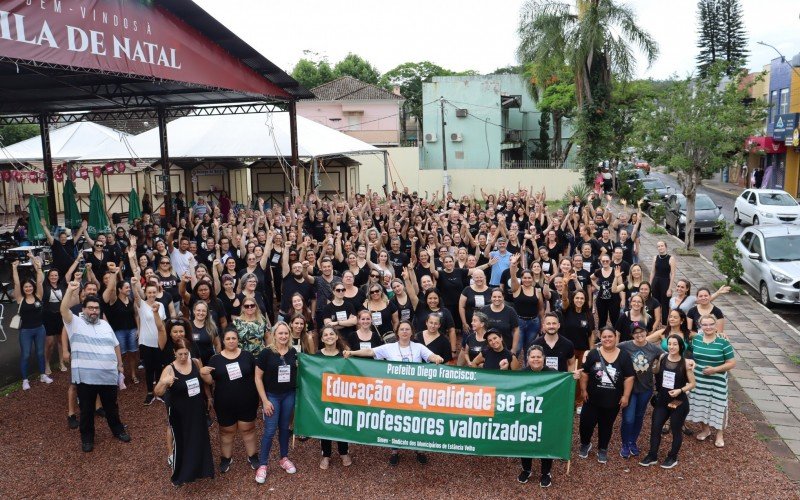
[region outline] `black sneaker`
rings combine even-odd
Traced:
[[[147,394],[144,401],[144,405],[148,405],[148,406],[152,404],[155,398],[154,394],[152,393],[147,393]]]
[[[416,458],[417,462],[423,465],[427,464],[428,463],[428,459],[426,455],[422,453],[417,452],[416,454]]]
[[[220,462],[219,469],[221,474],[227,473],[230,469],[232,462],[232,457],[227,458],[225,457],[221,457]]]
[[[80,426],[77,416],[73,414],[74,415],[69,415],[67,419],[68,421],[68,427],[71,429],[76,429]]]
[[[257,470],[259,466],[259,461],[258,454],[253,454],[255,455],[249,456],[247,460],[253,470]]]
[[[522,470],[518,476],[518,482],[523,484],[527,483],[531,474],[531,471]]]
[[[95,415],[98,417],[102,418],[106,418],[106,412],[103,407],[100,407],[95,410]]]
[[[676,458],[668,456],[661,464],[661,468],[668,469],[670,469],[674,467],[678,464],[678,460]]]
[[[580,447],[578,456],[583,459],[587,459],[592,446],[591,442],[587,444],[581,444]]]
[[[396,466],[398,465],[400,460],[399,453],[391,453],[389,461],[390,466]]]
[[[597,459],[599,463],[603,464],[607,463],[608,459],[608,453],[606,449],[598,449],[597,455]]]
[[[539,486],[543,488],[547,488],[551,486],[552,484],[552,480],[550,472],[549,474],[545,474],[541,475]]]
[[[116,438],[121,441],[127,443],[131,441],[131,437],[130,436],[127,432],[123,431],[122,433],[115,435]]]
[[[82,451],[86,453],[91,452],[93,449],[93,443],[89,442],[83,442],[82,445]]]
[[[649,466],[657,464],[657,457],[652,456],[648,453],[639,463],[640,466],[648,467]]]

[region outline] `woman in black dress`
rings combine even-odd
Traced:
[[[209,374],[214,370],[209,367],[201,369],[199,360],[190,358],[188,341],[179,338],[174,344],[176,360],[164,369],[154,392],[159,398],[169,391],[168,406],[169,423],[174,437],[174,444],[172,454],[172,483],[176,486],[191,482],[197,479],[214,477],[213,461],[206,417],[206,404],[202,396],[201,374]]]
[[[347,345],[341,338],[333,327],[329,326],[325,326],[321,332],[321,349],[314,354],[318,356],[341,357],[344,350],[347,349]],[[324,470],[328,469],[332,452],[332,440],[321,440],[322,456],[319,468]],[[349,446],[347,442],[338,441],[336,446],[344,467],[348,467],[352,464],[352,460],[349,454]]]
[[[209,385],[213,385],[214,407],[219,427],[220,451],[220,473],[226,473],[230,468],[232,462],[233,444],[237,431],[241,434],[250,467],[254,470],[258,468],[258,446],[255,422],[257,416],[259,399],[255,384],[255,372],[256,360],[253,354],[240,348],[238,331],[230,327],[224,334],[222,351],[210,358],[208,367],[212,369],[210,373],[201,372],[203,380]]]
[[[656,243],[658,252],[654,257],[651,267],[653,271],[653,278],[651,279],[652,291],[652,296],[662,305],[661,312],[661,323],[666,324],[669,310],[665,305],[669,303],[669,300],[672,294],[672,283],[675,276],[677,263],[675,257],[667,254],[667,245],[663,240]]]

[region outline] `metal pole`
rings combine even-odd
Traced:
[[[47,198],[48,204],[48,212],[51,225],[57,226],[58,224],[53,174],[53,170],[48,122],[48,115],[42,112],[39,116],[39,121],[41,141],[42,145],[44,170],[47,175],[47,186],[48,194]]]
[[[297,133],[297,122],[296,101],[292,99],[289,104],[290,132],[290,137],[292,162],[292,196],[296,197],[299,195],[298,186],[298,175],[297,170],[299,166],[299,153]]]
[[[446,136],[445,128],[446,124],[444,112],[444,105],[445,101],[443,96],[440,96],[441,122],[442,145],[443,163],[443,189],[442,196],[443,200],[446,196],[447,182],[447,169]]]
[[[164,191],[164,197],[165,217],[168,222],[173,220],[171,200],[170,163],[168,151],[168,141],[166,115],[165,107],[158,107],[157,112],[157,118],[159,131],[160,147],[160,159],[162,166],[162,175]],[[166,229],[166,225],[162,220],[161,227]]]
[[[392,188],[389,184],[389,170],[388,153],[385,149],[383,152],[384,172],[384,183],[386,187],[386,192],[391,192]]]
[[[318,197],[318,188],[320,183],[319,178],[319,164],[317,158],[313,156],[312,161],[312,175],[313,193]]]

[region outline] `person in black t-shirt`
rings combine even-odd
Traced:
[[[519,362],[517,358],[512,355],[511,351],[504,347],[502,335],[497,330],[491,329],[485,333],[486,345],[481,351],[473,360],[468,362],[469,367],[481,367],[485,369],[504,370],[517,370],[519,367]]]
[[[538,373],[556,371],[545,365],[545,355],[542,347],[534,344],[530,346],[527,352],[527,361],[526,365],[522,371]],[[552,482],[551,473],[553,459],[541,459],[541,466],[540,486],[544,488],[551,486]],[[521,458],[522,471],[517,478],[520,483],[526,483],[531,475],[532,465],[532,458]]]
[[[616,346],[616,331],[612,328],[603,328],[600,335],[601,348],[590,350],[584,362],[580,382],[581,393],[584,403],[580,416],[580,444],[579,457],[586,459],[592,447],[591,440],[594,428],[598,427],[598,462],[606,463],[608,459],[607,450],[611,437],[615,420],[620,410],[627,407],[634,382],[635,373],[630,356]]]
[[[543,329],[544,335],[533,341],[534,345],[542,347],[545,357],[546,366],[552,369],[563,372],[575,370],[574,344],[565,337],[559,335],[560,323],[559,316],[552,312],[545,315]]]

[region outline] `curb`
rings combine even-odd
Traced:
[[[718,194],[726,197],[730,199],[734,200],[740,195],[724,189],[712,186],[705,184],[701,184],[702,187],[710,191],[712,191]]]

